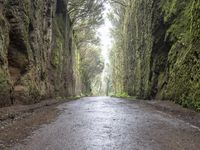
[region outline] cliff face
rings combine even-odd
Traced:
[[[44,98],[59,96],[71,96],[75,94],[75,79],[73,69],[74,53],[72,50],[72,36],[69,17],[66,10],[66,0],[6,0],[8,1],[0,0],[0,106],[9,105],[15,103],[34,103]]]
[[[167,1],[163,3],[164,16],[164,20],[168,25],[166,37],[168,37],[171,44],[168,54],[168,60],[167,77],[167,81],[163,81],[161,77],[160,82],[166,82],[166,85],[161,88],[159,93],[158,91],[157,97],[161,97],[165,98],[174,99],[179,103],[185,106],[193,107],[200,110],[200,66],[200,6],[200,1],[196,0],[192,1],[188,0],[183,1],[179,0],[173,0],[170,5]],[[163,91],[166,91],[166,94],[163,94]]]
[[[136,95],[140,97],[146,97],[149,93],[149,81],[150,63],[150,59],[152,43],[152,25],[153,5],[153,1],[151,0],[147,1],[145,0],[142,0],[138,1],[133,1],[127,6],[126,11],[124,22],[124,30],[125,40],[124,44],[125,54],[125,67],[125,72],[128,71],[124,78],[125,82],[124,84],[125,86],[125,91],[130,95]]]
[[[123,80],[124,92],[130,95],[136,95],[140,98],[153,99],[169,99],[174,100],[185,106],[192,107],[199,109],[200,107],[200,79],[199,81],[200,73],[200,26],[199,28],[200,22],[200,1],[198,0],[190,1],[192,0],[172,0],[168,1],[160,0],[138,0],[140,1],[131,0],[129,5],[125,9],[123,32],[125,36],[123,50],[125,53],[124,58],[124,71],[125,75]]]

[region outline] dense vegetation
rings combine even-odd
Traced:
[[[99,0],[26,0],[7,0],[5,1],[0,1],[0,106],[4,106],[19,103],[28,104],[37,102],[43,99],[54,97],[68,97],[89,94],[91,93],[91,82],[95,77],[99,73],[103,70],[103,64],[98,47],[99,40],[95,35],[95,31],[102,22],[103,1]]]
[[[184,106],[200,110],[200,12],[200,0],[104,0],[6,0],[4,1],[0,0],[0,106],[4,106],[19,103],[34,103],[46,98],[55,97],[66,97],[82,95],[103,94],[107,95],[111,93],[117,96],[135,96],[141,99],[163,99],[172,100]],[[100,40],[95,32],[103,22],[103,16],[104,6],[106,2],[110,4],[112,8],[108,16],[113,25],[111,32],[113,40],[110,58],[110,64],[104,64],[101,54],[100,45]],[[102,78],[101,74],[104,69],[104,77]],[[101,89],[103,85],[106,89]]]
[[[116,95],[124,95],[137,96],[138,98],[149,99],[162,99],[173,100],[185,106],[194,108],[200,111],[200,83],[199,79],[200,57],[200,26],[200,0],[170,0],[166,1],[162,0],[142,0],[136,1],[132,0],[128,1],[124,0],[125,1],[119,1],[123,4],[113,4],[114,11],[109,15],[115,27],[112,32],[115,42],[112,49],[111,61],[112,63],[113,90]]]
[[[103,70],[104,66],[99,47],[99,39],[96,34],[96,31],[99,26],[103,23],[102,12],[104,7],[103,6],[103,1],[101,0],[95,0],[97,1],[91,0],[69,0],[68,5],[68,13],[70,16],[71,23],[73,28],[73,42],[76,57],[75,62],[76,66],[75,68],[77,73],[78,73],[76,77],[76,90],[80,90],[75,94],[82,95],[91,95],[92,93],[92,84],[94,81],[97,75],[101,73]]]

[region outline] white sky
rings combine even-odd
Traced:
[[[110,28],[112,28],[112,25],[108,18],[107,19],[107,14],[111,8],[109,4],[105,4],[104,19],[105,22],[104,23],[98,30],[97,32],[100,38],[101,42],[101,49],[102,55],[105,61],[105,64],[109,63],[109,50],[112,45],[111,42],[112,42],[110,34]]]
[[[112,45],[112,41],[110,33],[110,29],[112,28],[112,25],[110,21],[107,17],[107,13],[112,9],[110,5],[109,4],[105,4],[105,9],[103,13],[104,15],[104,24],[98,29],[97,33],[100,38],[101,42],[101,52],[104,59],[104,63],[105,65],[102,75],[101,73],[102,89],[105,93],[106,85],[107,85],[104,79],[105,79],[106,75],[106,70],[108,69],[106,64],[107,64],[111,63],[109,61],[109,49],[110,49]]]

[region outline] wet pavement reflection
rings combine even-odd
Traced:
[[[185,150],[198,150],[200,147],[200,132],[190,126],[186,123],[162,112],[159,112],[149,107],[143,105],[138,101],[133,101],[108,97],[88,97],[62,104],[57,108],[63,111],[55,121],[48,125],[43,125],[39,130],[35,131],[33,135],[25,140],[22,144],[18,144],[12,149],[27,150]]]

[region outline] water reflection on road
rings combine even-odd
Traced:
[[[182,121],[143,105],[138,101],[132,101],[121,99],[106,97],[89,97],[87,98],[83,98],[79,100],[67,102],[59,106],[58,109],[62,110],[61,115],[51,124],[45,125],[34,133],[34,134],[25,141],[25,144],[18,144],[12,149],[29,150],[104,150],[158,150],[181,150],[185,149],[196,150],[200,148],[200,132],[189,126],[189,125]]]

